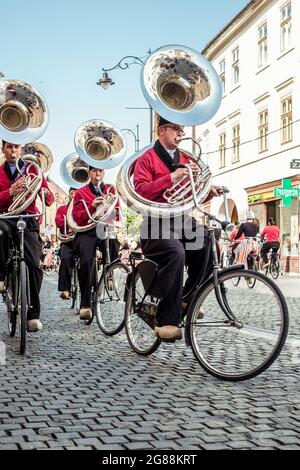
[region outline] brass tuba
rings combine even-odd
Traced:
[[[95,119],[83,123],[76,131],[74,139],[74,143],[78,158],[71,158],[69,163],[67,160],[62,165],[61,176],[70,186],[77,187],[71,182],[75,181],[80,187],[88,182],[88,173],[85,181],[84,168],[88,170],[88,166],[92,166],[100,169],[110,169],[120,164],[125,157],[127,148],[125,138],[122,132],[118,128],[108,121]],[[111,185],[111,191],[102,195],[104,203],[97,207],[93,214],[90,214],[84,200],[82,201],[89,217],[89,223],[84,226],[79,226],[75,221],[72,214],[73,208],[73,201],[70,203],[67,214],[67,222],[69,227],[75,232],[85,232],[96,226],[98,222],[104,220],[111,214],[115,207],[118,200],[118,196],[115,187]],[[78,181],[82,177],[84,181]]]
[[[36,141],[46,130],[48,123],[48,109],[46,104],[40,93],[30,85],[20,80],[0,80],[0,136],[3,140],[17,144],[23,144]]]
[[[8,209],[7,213],[1,214],[1,218],[8,217],[22,213],[36,198],[41,186],[43,173],[49,170],[53,159],[50,151],[45,145],[38,143],[29,143],[34,141],[40,137],[46,130],[48,123],[48,111],[46,103],[38,91],[28,84],[22,81],[16,80],[0,80],[0,136],[3,140],[17,144],[26,144],[23,150],[23,155],[17,159],[16,164],[20,177],[24,176],[25,180],[25,189],[14,198],[12,203]],[[25,164],[21,167],[21,161]]]
[[[53,160],[52,154],[46,145],[39,143],[35,143],[31,144],[28,144],[23,147],[23,155],[17,159],[16,164],[20,177],[25,177],[25,188],[19,194],[15,196],[12,203],[9,207],[7,213],[1,214],[1,218],[4,218],[21,214],[35,199],[41,187],[43,173],[46,173],[51,168]],[[21,161],[25,164],[20,168]]]
[[[201,124],[212,118],[220,106],[222,93],[220,80],[216,72],[206,58],[194,50],[183,46],[172,45],[160,48],[153,52],[146,60],[141,72],[141,85],[143,93],[150,106],[161,116],[173,123],[185,126],[193,126]],[[182,179],[164,193],[165,202],[159,203],[144,198],[135,191],[133,180],[134,169],[137,159],[153,146],[148,146],[136,153],[126,160],[119,172],[117,179],[117,189],[124,203],[132,209],[145,215],[159,217],[167,217],[179,215],[191,212],[195,207],[204,202],[211,189],[211,173],[208,166],[201,159],[201,148],[197,142],[188,137],[180,140],[191,139],[199,147],[200,151],[198,157],[183,149],[183,153],[199,168],[197,172],[189,170],[189,176]]]

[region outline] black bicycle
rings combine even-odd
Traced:
[[[223,380],[240,381],[252,378],[266,370],[276,359],[284,346],[288,330],[288,309],[284,296],[274,282],[259,272],[244,269],[243,264],[221,269],[219,265],[215,234],[215,228],[209,228],[209,242],[205,257],[203,273],[189,293],[182,299],[187,306],[183,312],[182,325],[185,331],[186,345],[192,348],[195,358],[205,370],[214,376]],[[132,253],[131,260],[134,269],[130,275],[125,311],[125,326],[127,338],[132,349],[137,353],[145,356],[153,353],[163,341],[154,335],[154,329],[156,325],[156,312],[160,297],[159,287],[156,282],[157,265],[151,261],[146,259],[137,263],[136,254]],[[226,231],[229,223],[219,221],[222,225],[222,229]],[[232,280],[240,278],[239,284],[235,286]],[[218,220],[209,214],[205,213],[212,220]],[[250,277],[252,289],[248,287]]]
[[[267,255],[268,261],[267,265],[265,267],[263,261],[261,257],[261,271],[265,273],[265,275],[271,274],[272,278],[276,280],[279,276],[280,274],[282,275],[283,274],[281,266],[280,258],[280,254],[276,249],[275,253],[272,248],[271,248]]]
[[[39,214],[28,214],[12,216],[5,216],[4,220],[17,220],[17,226],[19,237],[19,244],[12,242],[9,248],[7,267],[7,274],[4,283],[4,291],[2,294],[4,302],[6,306],[7,316],[8,332],[9,336],[14,337],[17,330],[17,325],[19,325],[20,349],[20,354],[24,355],[26,348],[27,314],[28,309],[31,305],[28,268],[25,261],[24,252],[24,234],[26,227],[26,219],[34,218],[38,218],[44,214],[44,209],[45,205],[43,196],[43,211]]]

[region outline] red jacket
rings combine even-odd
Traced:
[[[269,243],[272,242],[279,242],[280,240],[280,232],[279,228],[275,225],[269,225],[271,226],[266,226],[261,233],[261,237],[262,239],[265,235],[265,241]]]
[[[0,213],[7,212],[8,207],[12,204],[13,198],[9,194],[10,188],[12,184],[6,173],[4,169],[4,165],[0,165]],[[32,214],[38,213],[35,201],[34,201],[26,208],[26,212]],[[45,198],[45,202],[47,206],[51,206],[54,201],[54,195],[50,192]],[[41,188],[49,189],[49,188],[47,183],[43,175],[42,180]],[[30,172],[36,172],[35,169]]]
[[[92,207],[92,203],[96,197],[92,192],[89,187],[89,185],[86,185],[82,188],[77,190],[74,197],[73,201],[73,209],[72,214],[75,221],[79,226],[83,226],[89,223],[89,219],[83,204],[81,201],[83,199],[86,203],[90,213],[92,215],[95,209]],[[109,192],[115,194],[115,190],[114,187],[106,183],[102,194],[106,194]],[[120,207],[119,198],[115,207],[117,209]],[[117,210],[116,217],[116,220],[119,220],[119,210]]]
[[[134,171],[134,186],[137,193],[149,200],[159,202],[166,202],[163,196],[165,190],[172,187],[171,172],[155,152],[154,147],[148,150],[136,161]],[[190,160],[184,153],[180,152],[180,158],[179,163],[182,164],[190,163]]]
[[[245,237],[243,233],[242,236],[237,239],[235,239],[236,236],[239,230],[238,226],[237,228],[234,229],[229,238],[230,242],[237,241],[235,242],[243,240]]]
[[[60,206],[57,210],[55,219],[55,223],[56,225],[59,229],[62,234],[66,234],[65,231],[65,220],[67,213],[68,209],[68,205],[63,205],[65,206]],[[68,224],[67,226],[67,231],[68,229]]]

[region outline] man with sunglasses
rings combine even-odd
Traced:
[[[187,216],[174,217],[170,216],[169,224],[162,224],[158,218],[144,219],[141,229],[141,245],[144,256],[158,264],[157,279],[157,284],[160,288],[161,294],[156,317],[159,326],[155,328],[155,334],[162,339],[168,340],[181,339],[182,333],[179,327],[182,317],[182,297],[191,291],[197,280],[202,267],[208,241],[208,235],[207,228],[197,224],[194,218]],[[198,167],[190,161],[189,157],[179,150],[180,139],[184,134],[183,126],[171,123],[160,116],[158,126],[158,138],[153,147],[145,152],[136,162],[134,172],[134,184],[136,192],[146,199],[160,203],[165,203],[164,192],[189,174],[188,169],[182,165],[190,164],[193,171],[197,171]],[[213,187],[206,201],[219,194],[217,187]],[[183,290],[183,274],[185,264],[187,267],[188,276]]]

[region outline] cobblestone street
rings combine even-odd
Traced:
[[[28,334],[26,355],[22,358],[18,352],[18,341],[7,336],[3,302],[1,302],[0,340],[6,345],[6,364],[0,365],[0,449],[83,449],[122,450],[150,449],[154,450],[247,449],[300,449],[300,386],[299,375],[300,353],[300,298],[287,298],[290,314],[290,334],[283,352],[271,368],[261,375],[247,382],[234,383],[218,380],[206,373],[195,360],[191,350],[186,347],[183,341],[177,344],[163,345],[150,357],[140,357],[129,348],[124,330],[115,337],[107,337],[102,334],[95,321],[89,326],[84,325],[69,307],[69,303],[58,298],[56,273],[44,278],[42,297],[44,331],[38,334]]]

